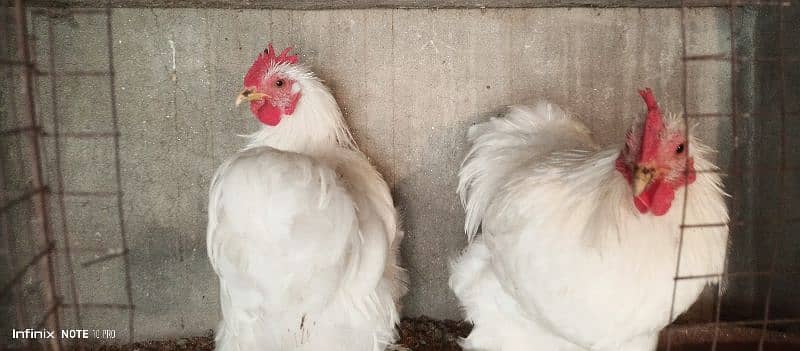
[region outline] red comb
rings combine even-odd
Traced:
[[[252,86],[257,85],[269,68],[274,65],[281,64],[296,64],[299,60],[298,56],[288,54],[293,49],[290,47],[286,47],[278,56],[271,43],[269,43],[267,48],[259,55],[244,78],[245,86]]]
[[[649,88],[645,88],[645,90],[639,90],[639,93],[641,97],[642,97],[646,104],[649,112],[653,110],[658,110],[658,107],[651,89]]]
[[[292,47],[288,47],[283,50],[279,55],[275,56],[275,51],[271,43],[269,43],[268,46],[260,56],[259,54],[259,59],[267,60],[269,64],[275,63],[276,64],[284,63],[295,64],[298,62],[298,56],[294,55],[289,55],[289,53],[292,49]]]
[[[639,93],[643,99],[647,106],[648,111],[643,130],[640,162],[645,162],[654,158],[658,147],[658,137],[664,127],[663,117],[654,97],[652,90],[649,87],[644,90],[640,90]]]

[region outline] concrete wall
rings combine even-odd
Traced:
[[[577,113],[604,143],[620,143],[630,121],[644,109],[635,90],[652,86],[665,109],[681,112],[682,76],[680,11],[675,9],[552,9],[424,10],[377,9],[312,11],[173,9],[115,9],[112,17],[117,109],[120,120],[124,224],[129,237],[137,339],[199,334],[214,326],[219,317],[217,282],[205,255],[206,193],[213,170],[244,144],[238,136],[258,127],[246,109],[235,109],[232,102],[255,55],[270,41],[279,48],[290,44],[333,90],[360,145],[387,179],[403,216],[407,237],[402,248],[404,264],[411,274],[410,292],[405,299],[405,315],[460,318],[459,308],[447,285],[448,263],[465,245],[462,210],[455,194],[457,169],[465,151],[465,128],[508,105],[548,98]],[[103,15],[58,16],[53,17],[56,68],[60,71],[109,69]],[[61,76],[57,84],[57,103],[63,131],[109,131],[109,78]],[[69,139],[62,146],[66,191],[115,191],[111,140]],[[67,197],[64,205],[74,247],[93,248],[118,246],[119,234],[115,199],[102,197]],[[81,303],[126,303],[121,259],[114,259],[86,267],[82,264],[104,254],[86,250],[72,253]],[[730,111],[730,70],[725,62],[689,63],[688,110],[693,113]],[[729,26],[724,9],[689,9],[687,45],[689,55],[724,53],[729,49]],[[728,166],[730,124],[727,118],[698,119],[700,135],[720,151],[721,166]],[[127,311],[84,310],[84,326],[118,329],[124,338]],[[39,78],[39,111],[46,128],[52,128],[52,108],[48,77]],[[47,15],[33,17],[40,65],[47,67]],[[54,179],[52,138],[47,140],[50,180]],[[73,298],[66,280],[61,282],[67,303]],[[64,314],[67,324],[75,317],[68,309]],[[61,279],[68,276],[61,256]]]
[[[253,0],[247,1],[225,0],[44,0],[28,0],[29,6],[53,7],[94,7],[103,8],[107,6],[129,8],[210,8],[239,9],[272,9],[305,10],[358,9],[392,8],[405,9],[448,9],[523,8],[566,7],[587,7],[610,8],[622,7],[663,8],[686,6],[694,7],[727,6],[731,3],[727,0],[693,0],[689,1],[673,0],[661,0],[657,1],[647,0],[497,0],[480,2],[476,1],[450,0],[296,0],[292,1],[278,0]]]

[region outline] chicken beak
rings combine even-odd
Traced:
[[[254,91],[255,90],[245,88],[240,92],[236,98],[235,103],[236,107],[246,100],[250,102],[260,100],[265,98],[269,98],[269,96],[263,93]]]
[[[640,167],[636,167],[634,171],[633,180],[632,184],[634,196],[637,197],[645,190],[652,180],[655,172],[653,168]]]

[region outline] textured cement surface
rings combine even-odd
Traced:
[[[625,7],[634,7],[653,8],[688,6],[692,7],[725,6],[731,3],[727,0],[693,0],[689,1],[671,0],[511,0],[476,1],[448,0],[295,0],[291,1],[279,0],[252,0],[246,1],[230,0],[51,0],[33,0],[28,2],[30,6],[54,7],[106,7],[177,8],[274,9],[308,10],[313,9],[341,9],[410,8],[418,9],[439,8],[470,8],[474,9],[487,8],[525,8],[548,7],[600,7],[604,8]]]
[[[121,137],[121,169],[126,230],[129,236],[137,339],[165,336],[195,335],[213,327],[219,318],[217,282],[205,255],[206,194],[212,172],[244,143],[237,135],[253,131],[258,125],[246,109],[235,109],[232,101],[241,86],[241,79],[258,51],[271,41],[278,47],[293,45],[306,63],[328,83],[341,106],[357,140],[389,182],[404,219],[407,236],[402,248],[403,261],[410,273],[410,292],[405,299],[405,314],[457,319],[461,313],[447,285],[448,263],[465,245],[462,210],[455,193],[457,170],[466,148],[464,135],[467,127],[508,105],[548,99],[567,107],[588,124],[602,143],[620,143],[630,121],[644,109],[635,90],[645,86],[653,87],[665,109],[680,112],[682,68],[680,11],[673,9],[551,9],[425,10],[346,10],[324,11],[170,9],[115,9],[112,17],[117,106]],[[114,197],[66,197],[65,210],[73,246],[84,249],[72,252],[79,299],[82,303],[126,303],[121,259],[113,259],[94,264],[85,264],[104,255],[103,250],[119,246],[119,225]],[[39,77],[39,111],[46,129],[53,130],[53,108],[58,109],[62,132],[102,132],[110,130],[109,79],[105,77],[58,76],[56,106],[51,101],[49,76]],[[95,14],[56,15],[53,19],[55,63],[57,71],[109,70],[104,16]],[[115,191],[111,139],[65,139],[61,148],[65,191]],[[688,112],[730,112],[730,71],[724,62],[689,63]],[[718,9],[688,10],[687,54],[691,55],[727,53],[730,41],[726,11]],[[722,117],[698,120],[698,129],[705,142],[720,150],[719,158],[726,161],[730,147],[730,122]],[[124,338],[127,311],[82,310],[83,326],[117,329]],[[47,69],[47,15],[34,16],[40,67]],[[60,278],[67,303],[73,299],[62,256]],[[51,140],[44,146],[52,166],[55,146]],[[74,323],[74,313],[65,311],[66,323]],[[56,179],[51,165],[49,179]]]

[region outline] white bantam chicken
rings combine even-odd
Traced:
[[[244,88],[235,102],[249,101],[252,112],[264,125],[250,137],[247,147],[222,164],[214,176],[210,190],[207,248],[211,263],[220,280],[222,320],[217,330],[216,349],[224,351],[289,350],[322,350],[373,351],[382,350],[396,339],[395,325],[398,321],[398,300],[405,291],[405,273],[398,265],[398,248],[403,235],[387,184],[355,145],[336,102],[327,88],[286,49],[278,56],[271,45],[258,57],[244,78]]]
[[[713,165],[704,158],[709,149],[687,134],[682,118],[663,117],[649,88],[641,93],[649,112],[629,130],[624,147],[599,148],[594,142],[588,128],[551,103],[542,103],[534,107],[512,107],[506,116],[473,126],[467,136],[472,145],[460,172],[459,193],[466,210],[465,229],[471,244],[454,265],[450,283],[475,328],[462,343],[466,350],[550,350],[647,351],[656,349],[659,331],[689,307],[707,284],[716,282],[715,276],[678,280],[673,302],[676,267],[680,276],[720,274],[725,263],[728,231],[727,225],[686,228],[681,244],[681,226],[684,214],[686,224],[727,223],[728,217],[721,183]],[[475,237],[480,225],[482,235]]]

